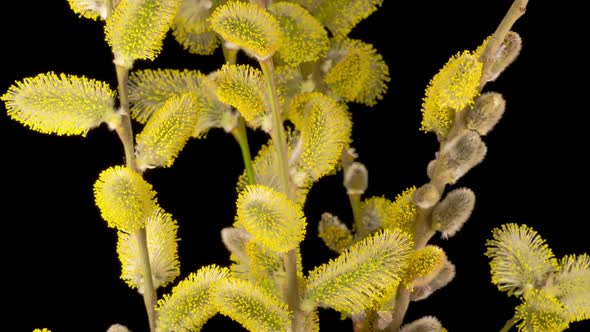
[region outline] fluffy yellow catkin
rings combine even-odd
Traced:
[[[209,22],[212,29],[220,35],[225,41],[243,49],[246,53],[259,60],[263,60],[272,56],[279,47],[282,37],[281,29],[277,20],[269,13],[255,4],[238,1],[230,1],[225,4],[217,8],[209,18]]]
[[[107,221],[108,226],[128,233],[132,233],[141,228],[145,227],[147,219],[152,213],[157,206],[155,199],[155,193],[152,189],[152,186],[148,183],[137,173],[127,167],[121,166],[115,166],[102,171],[94,185],[94,189],[95,201],[101,212],[103,219]]]
[[[522,304],[516,307],[515,317],[521,321],[518,325],[519,331],[547,331],[556,332],[565,330],[569,327],[569,323],[566,317],[566,311],[562,303],[556,298],[539,289],[529,289],[524,294]]]
[[[120,122],[120,115],[113,110],[115,94],[106,83],[81,76],[79,76],[49,72],[15,82],[1,98],[5,102],[8,116],[38,132],[49,134],[66,135],[80,135],[85,136],[90,129],[97,127],[104,122],[114,129]]]
[[[125,68],[131,68],[135,60],[140,59],[146,59],[153,60],[159,53],[162,47],[163,40],[177,12],[182,0],[145,0],[141,1],[133,0],[122,0],[115,9],[111,17],[106,21],[105,30],[106,39],[108,43],[112,48],[114,55],[114,63]]]

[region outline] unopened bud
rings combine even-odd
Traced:
[[[447,146],[440,159],[441,165],[449,183],[454,183],[471,169],[483,160],[487,151],[487,147],[480,137],[475,131],[468,130],[461,135],[453,139]]]
[[[428,163],[427,168],[427,176],[431,179],[433,178],[435,169],[437,165],[437,159],[435,158]]]
[[[421,318],[403,326],[400,330],[400,332],[441,332],[444,330],[440,321],[436,317],[430,316],[425,316]]]
[[[246,253],[246,243],[252,239],[252,235],[245,230],[231,227],[227,227],[222,229],[221,233],[222,241],[226,247],[235,257],[239,262],[247,262],[249,259]]]
[[[352,195],[356,194],[361,196],[365,192],[368,186],[368,172],[365,166],[361,163],[357,162],[353,162],[344,172],[344,179],[343,184],[347,190],[347,194]]]
[[[482,136],[487,135],[499,121],[505,110],[506,103],[501,94],[494,92],[489,92],[483,94],[476,99],[473,108],[468,111],[466,115],[466,127],[476,131]]]
[[[487,81],[493,81],[516,59],[520,52],[522,48],[522,40],[519,34],[510,30],[506,36],[504,40],[498,49],[497,53],[493,56],[495,60],[492,65],[486,76]]]
[[[433,184],[427,183],[419,188],[415,190],[415,191],[412,197],[412,202],[422,209],[427,209],[435,205],[439,201],[441,196],[439,191]]]
[[[410,297],[411,301],[419,301],[427,298],[433,293],[439,289],[445,286],[453,280],[456,274],[456,269],[454,264],[447,260],[446,259],[444,266],[438,273],[427,285],[420,287],[415,287],[412,291]]]
[[[432,216],[432,227],[433,229],[441,232],[443,238],[448,238],[454,236],[468,219],[473,211],[475,203],[475,195],[473,191],[467,188],[460,188],[452,191],[435,207]]]
[[[318,235],[330,249],[336,252],[340,252],[343,251],[351,245],[353,238],[351,232],[346,225],[341,222],[339,218],[329,213],[323,213],[320,221],[318,225]]]
[[[113,324],[108,328],[106,332],[131,332],[126,326],[119,324]]]

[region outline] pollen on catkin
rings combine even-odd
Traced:
[[[300,2],[309,9],[311,13],[331,31],[334,36],[341,37],[345,37],[357,24],[377,10],[382,4],[384,0],[324,0],[314,1],[298,0],[294,2]]]
[[[187,278],[181,281],[172,289],[171,294],[165,294],[162,299],[158,300],[156,308],[158,315],[158,331],[174,331],[193,330],[197,331],[213,316],[219,311],[212,300],[213,294],[212,287],[222,280],[229,278],[230,274],[229,269],[214,265],[210,265],[201,268],[196,272],[191,273]]]
[[[196,1],[182,1],[178,13],[174,19],[172,25],[172,33],[175,39],[188,51],[193,54],[204,55],[211,55],[220,44],[219,38],[211,29],[207,21],[207,19],[214,8],[216,2],[209,0],[198,0]]]
[[[179,96],[175,96],[169,99],[160,110],[153,115],[141,132],[137,135],[136,154],[137,167],[143,171],[150,168],[159,167],[171,167],[178,154],[183,148],[194,132],[198,117],[196,110],[197,100],[193,94],[188,93]]]
[[[221,314],[229,317],[237,322],[250,331],[270,332],[290,330],[292,314],[288,309],[286,304],[270,293],[248,281],[234,278],[222,280],[214,286],[213,300]]]
[[[381,99],[387,90],[387,82],[389,82],[389,70],[381,55],[376,52],[372,45],[363,42],[359,40],[349,39],[338,39],[333,41],[326,58],[331,64],[324,77],[325,82],[335,94],[341,97],[348,102],[355,102],[373,106]]]
[[[155,194],[151,185],[142,178],[141,175],[127,167],[119,166],[115,166],[102,171],[94,185],[94,189],[95,201],[101,212],[102,217],[108,224],[108,226],[128,233],[132,233],[141,228],[144,228],[148,218],[157,206],[155,199]]]
[[[432,245],[427,246],[413,252],[409,259],[408,266],[404,275],[404,284],[409,288],[416,286],[425,286],[435,278],[436,276],[443,268],[447,259],[445,252],[439,247]]]
[[[291,102],[291,111],[295,108],[299,108],[301,115],[300,121],[294,120],[296,127],[300,130],[301,136],[302,151],[296,160],[292,160],[293,167],[292,171],[292,177],[297,185],[301,186],[316,181],[334,170],[340,158],[342,151],[350,144],[351,138],[352,123],[349,114],[345,108],[331,98],[318,92],[297,95]]]
[[[422,105],[422,113],[423,117],[421,130],[427,132],[431,131],[443,138],[447,136],[448,132],[453,125],[455,112],[459,111],[473,103],[474,99],[479,93],[479,86],[483,65],[477,58],[468,51],[454,55],[431,80],[426,90]]]
[[[62,74],[57,75],[53,71],[15,82],[1,98],[5,103],[8,116],[33,130],[46,134],[69,135],[78,135],[85,136],[90,129],[97,127],[104,122],[114,129],[120,122],[120,115],[114,109],[114,98],[115,94],[106,83],[81,76]]]
[[[235,226],[242,227],[252,235],[255,241],[276,252],[286,252],[297,247],[304,238],[306,223],[301,207],[291,200],[284,194],[262,185],[249,185],[239,195],[237,202],[237,218]]]
[[[238,46],[251,56],[261,60],[271,57],[279,47],[282,37],[282,33],[278,22],[269,12],[255,4],[238,1],[229,1],[215,10],[209,18],[209,22],[212,29],[220,35],[226,41]]]
[[[561,332],[569,327],[569,323],[566,317],[566,311],[563,304],[556,298],[548,294],[541,289],[528,289],[523,295],[523,303],[516,307],[515,318],[521,321],[518,325],[519,331],[546,332]]]
[[[278,52],[279,57],[290,66],[295,66],[303,62],[309,62],[317,60],[325,55],[328,50],[329,41],[327,32],[321,23],[304,8],[294,3],[286,2],[278,2],[271,5],[268,9],[274,16],[277,20],[281,29],[283,37]]]
[[[163,40],[177,12],[182,0],[146,0],[142,1],[130,0],[122,0],[119,5],[115,8],[111,17],[106,21],[105,30],[106,39],[108,43],[112,48],[115,57],[114,63],[125,68],[131,68],[134,61],[139,59],[152,60],[156,58],[162,48]]]
[[[318,235],[330,249],[336,252],[342,252],[351,245],[353,241],[353,237],[350,230],[346,225],[339,220],[339,218],[329,213],[323,213],[320,221],[318,224]]]
[[[151,215],[147,218],[146,227],[146,232],[147,244],[154,288],[162,287],[173,281],[180,273],[178,254],[177,223],[168,212],[167,213],[160,208],[156,208]],[[132,288],[137,288],[139,293],[143,294],[144,288],[144,279],[137,239],[131,234],[122,231],[118,233],[117,251],[122,267],[121,278]]]
[[[497,285],[500,291],[505,291],[510,295],[520,295],[530,288],[537,288],[543,285],[551,274],[558,270],[558,264],[551,250],[543,239],[531,228],[525,225],[518,225],[514,223],[509,223],[493,230],[493,238],[486,241],[487,250],[485,255],[491,259],[490,264],[493,284]]]
[[[334,260],[319,266],[309,273],[307,280],[307,287],[302,306],[307,307],[317,306],[329,307],[346,314],[353,314],[361,312],[375,303],[399,284],[408,258],[411,252],[413,244],[408,235],[397,230],[386,230],[367,237],[354,244]]]
[[[270,116],[270,110],[268,97],[264,94],[265,86],[261,71],[248,65],[225,65],[211,77],[213,89],[216,93],[219,100],[236,108],[251,127],[258,128],[262,126],[266,117]]]
[[[416,188],[415,186],[411,186],[396,196],[396,198],[391,207],[392,211],[391,217],[385,220],[383,226],[385,228],[393,229],[397,228],[402,230],[413,236],[413,227],[415,218],[418,210],[416,205],[413,203],[412,198]]]
[[[567,316],[570,322],[574,322],[583,320],[590,319],[590,255],[586,254],[568,255],[559,260],[559,271],[554,274],[551,288],[551,292],[566,306]]]

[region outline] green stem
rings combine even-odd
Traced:
[[[279,165],[280,190],[284,193],[291,199],[293,199],[290,184],[288,169],[288,155],[285,134],[281,115],[276,86],[273,75],[274,67],[272,58],[259,61],[266,83],[267,93],[271,98],[271,108],[273,125],[271,132],[271,137],[275,151],[278,157]],[[299,309],[299,292],[297,282],[297,249],[292,249],[285,255],[284,262],[287,282],[284,290],[286,302],[294,315],[292,326],[293,331],[301,331],[303,320],[302,313]]]
[[[511,328],[517,323],[518,319],[515,317],[512,318],[508,320],[500,331],[501,332],[506,332],[510,331]]]
[[[240,147],[241,153],[246,171],[248,182],[248,184],[255,184],[255,179],[251,156],[250,151],[244,119],[240,116],[238,120],[238,126],[232,129],[231,133],[239,145]]]
[[[365,230],[362,224],[361,211],[361,194],[348,194],[349,199],[353,214],[353,218],[355,231],[355,234],[360,238],[364,237],[365,233]]]
[[[133,134],[129,112],[129,104],[127,90],[127,84],[129,69],[116,65],[116,69],[122,118],[121,124],[115,129],[124,147],[126,164],[132,170],[139,173],[135,159]],[[147,238],[145,228],[141,228],[133,235],[138,243],[139,253],[139,259],[143,277],[143,298],[147,313],[151,332],[155,332],[156,328],[156,322],[155,307],[157,298],[153,282],[148,250],[147,243]]]

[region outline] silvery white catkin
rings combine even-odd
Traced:
[[[471,215],[475,205],[475,195],[473,191],[467,188],[460,188],[449,192],[445,198],[434,208],[432,215],[432,228],[442,233],[443,238],[447,238],[451,237],[458,232]]]
[[[241,262],[247,262],[249,259],[245,251],[245,247],[246,243],[252,239],[252,235],[246,231],[242,229],[231,227],[227,227],[222,229],[221,233],[222,241],[228,250]]]
[[[344,175],[344,179],[343,184],[347,190],[347,194],[352,195],[362,195],[366,190],[368,186],[368,172],[366,168],[362,163],[358,162],[353,162],[349,167],[345,169]]]
[[[442,268],[439,272],[427,285],[420,287],[414,288],[410,296],[411,301],[419,301],[427,298],[434,292],[450,283],[454,278],[456,274],[456,270],[455,265],[451,262],[447,260]]]
[[[505,110],[506,102],[500,93],[493,92],[487,92],[478,97],[475,101],[473,108],[469,110],[466,114],[465,120],[467,128],[477,131],[482,136],[486,135],[491,131],[501,118]]]
[[[443,326],[437,318],[433,316],[425,316],[423,317],[403,326],[400,330],[400,332],[443,332]]]
[[[454,183],[475,166],[479,164],[484,158],[487,151],[487,147],[477,132],[471,130],[467,130],[462,134],[452,140],[445,148],[441,157],[437,163],[441,163],[442,171],[450,183]]]
[[[434,185],[427,183],[420,187],[421,188],[416,189],[413,195],[412,200],[414,204],[423,209],[427,209],[435,205],[440,199],[440,193],[438,189]]]

